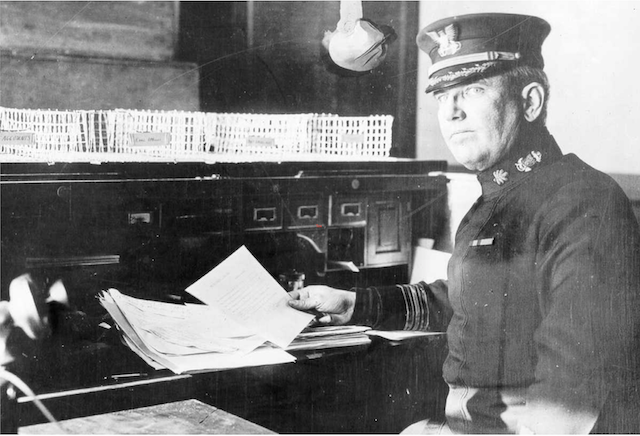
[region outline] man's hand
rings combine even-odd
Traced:
[[[356,296],[354,292],[340,290],[322,285],[312,285],[297,291],[293,291],[288,294],[294,299],[288,301],[290,306],[301,311],[318,312],[321,314],[317,321],[322,324],[342,325],[349,322],[353,314]]]

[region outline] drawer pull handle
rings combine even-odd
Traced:
[[[352,217],[355,216],[359,216],[360,214],[360,203],[346,203],[341,205],[341,210],[342,216]]]
[[[276,207],[269,207],[267,208],[254,208],[254,222],[272,222],[276,220]]]
[[[318,207],[316,206],[301,206],[299,207],[298,208],[298,219],[316,219],[318,216]]]

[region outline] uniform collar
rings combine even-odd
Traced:
[[[558,160],[562,157],[562,153],[557,144],[546,128],[521,134],[511,151],[500,161],[489,169],[480,172],[477,176],[482,188],[482,194],[485,196],[505,189],[533,173],[538,169]]]

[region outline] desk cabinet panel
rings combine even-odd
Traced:
[[[411,229],[409,212],[410,208],[410,203],[407,196],[393,193],[385,197],[370,198],[369,203],[367,225],[367,238],[366,261],[367,266],[386,264],[408,263],[410,258],[410,243],[411,239],[410,230]]]
[[[172,164],[3,164],[0,175],[2,234],[2,292],[5,296],[10,279],[43,266],[56,267],[42,273],[63,277],[75,277],[81,269],[97,280],[77,285],[88,294],[97,292],[107,286],[115,286],[124,292],[132,290],[162,299],[166,289],[181,291],[242,245],[246,245],[275,278],[292,270],[306,274],[307,283],[329,282],[331,274],[343,271],[352,273],[354,266],[361,270],[407,266],[410,262],[410,248],[413,237],[435,237],[431,226],[419,221],[420,234],[413,234],[417,216],[409,208],[413,200],[446,194],[443,177],[428,177],[429,170],[440,169],[439,163],[421,162],[294,162],[284,163],[199,165],[190,163]],[[433,217],[445,213],[438,203],[436,212],[429,206],[427,221],[436,222]],[[109,278],[98,278],[106,260],[112,263]]]

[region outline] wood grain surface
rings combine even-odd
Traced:
[[[65,431],[70,434],[244,434],[270,434],[274,432],[260,426],[197,400],[191,399],[182,401],[153,406],[67,420],[60,423]],[[18,434],[54,434],[59,432],[59,428],[53,424],[48,423],[23,427],[18,430]]]
[[[37,53],[51,52],[65,54],[151,60],[173,60],[178,31],[178,1],[108,1],[104,2],[72,1],[10,1],[0,3],[0,48]]]

